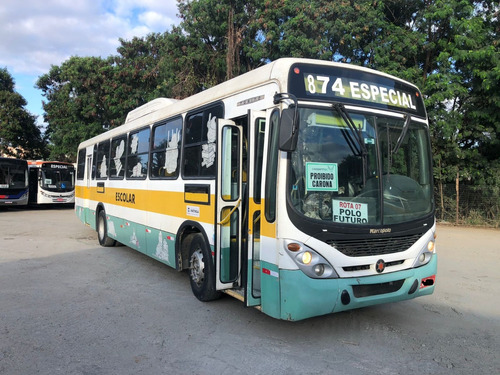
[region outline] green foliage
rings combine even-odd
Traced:
[[[111,61],[93,57],[72,57],[60,66],[53,66],[48,74],[38,77],[37,86],[44,92],[47,102],[43,103],[45,114],[45,121],[49,124],[46,133],[51,142],[50,157],[57,160],[75,160],[76,148],[79,142],[86,138],[94,136],[114,125],[120,123],[124,116],[115,105],[113,89],[113,77],[115,69]]]
[[[122,123],[128,111],[158,96],[184,98],[265,63],[286,56],[305,57],[351,63],[377,69],[413,82],[421,88],[429,115],[436,180],[441,183],[454,182],[458,173],[460,180],[472,184],[499,184],[500,166],[500,100],[499,7],[497,2],[466,0],[253,0],[245,2],[234,0],[178,0],[178,7],[182,23],[169,32],[152,34],[127,41],[122,39],[116,55],[107,59],[73,57],[40,78],[38,84],[46,96],[45,110],[52,157],[73,159],[79,141]]]
[[[36,117],[31,114],[24,108],[27,103],[25,99],[14,90],[15,86],[14,81],[7,69],[0,69],[0,154],[3,154],[20,158],[31,159],[44,157],[45,143],[41,135],[41,130],[36,124]]]

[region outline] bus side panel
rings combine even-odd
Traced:
[[[85,221],[86,215],[86,211],[87,209],[85,207],[75,204],[75,211],[78,218],[82,223],[86,223],[86,219]]]
[[[147,228],[146,231],[146,239],[148,246],[148,255],[170,266],[175,268],[176,264],[175,259],[175,236],[171,233],[163,231],[157,229]]]
[[[125,231],[123,230],[124,226],[124,222],[121,218],[111,215],[107,213],[106,215],[107,229],[107,235],[121,243],[126,244],[124,241],[125,241]]]
[[[275,225],[264,220],[261,230],[261,266],[261,310],[265,313],[275,318],[280,318],[280,279],[278,263],[276,258],[277,248],[276,250],[277,242],[275,236]]]
[[[261,261],[261,311],[268,315],[275,318],[280,318],[280,287],[279,270],[278,266],[264,261]]]

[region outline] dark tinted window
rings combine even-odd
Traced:
[[[153,178],[176,178],[179,173],[180,150],[182,130],[182,118],[178,118],[173,120],[164,122],[156,125],[153,129],[153,146],[151,156],[151,167],[150,176]]]
[[[79,150],[78,155],[77,174],[77,178],[78,180],[82,180],[84,179],[84,175],[86,159],[86,148]]]
[[[131,132],[128,139],[127,168],[127,173],[126,175],[127,179],[145,179],[147,176],[150,133],[150,128],[148,127],[139,131]]]
[[[113,139],[111,143],[111,151],[110,174],[110,178],[115,179],[123,179],[125,172],[126,146],[126,135],[124,135]]]
[[[198,178],[203,177],[214,177],[215,173],[217,121],[218,119],[223,117],[223,110],[222,105],[212,107],[208,108],[201,112],[189,114],[186,118],[184,133],[183,175],[186,177]]]
[[[278,158],[279,152],[278,148],[279,130],[279,116],[278,111],[274,111],[271,116],[270,127],[270,139],[268,148],[267,165],[265,187],[265,215],[268,222],[274,222],[276,215],[276,196],[277,192],[276,188],[277,174]]]
[[[96,172],[97,179],[107,179],[109,175],[109,157],[110,141],[104,141],[100,142],[97,148]]]

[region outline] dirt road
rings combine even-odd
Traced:
[[[187,275],[173,270],[126,247],[101,248],[94,232],[80,223],[71,209],[12,209],[0,211],[0,375],[37,374],[258,374],[500,374],[500,271],[500,231],[496,230],[439,226],[437,244],[439,260],[436,292],[431,296],[398,303],[371,307],[292,323],[272,319],[252,308],[244,308],[239,301],[228,297],[211,303],[201,303],[192,296]]]

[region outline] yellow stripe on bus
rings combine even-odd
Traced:
[[[177,192],[114,188],[106,187],[103,193],[99,193],[97,187],[90,188],[78,186],[76,188],[76,197],[109,204],[150,212],[172,216],[203,222],[210,223],[214,223],[214,205],[200,204],[185,202],[184,192]],[[214,196],[211,196],[210,201],[214,203]]]
[[[210,195],[207,193],[199,193],[185,192],[184,195],[184,199],[187,201],[199,203],[208,204],[210,200]]]
[[[130,189],[105,187],[104,193],[99,193],[97,187],[93,187],[89,188],[81,186],[76,186],[75,194],[77,198],[87,199],[98,202],[132,208],[144,211],[167,215],[192,220],[208,223],[214,223],[215,211],[215,195],[210,196],[211,205],[185,202],[185,192],[179,192]],[[263,215],[261,215],[261,236],[275,238],[276,234],[276,223],[268,223]],[[265,207],[264,202],[262,198],[261,207]]]

